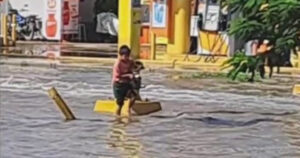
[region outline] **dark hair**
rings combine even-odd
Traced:
[[[145,69],[144,64],[143,63],[139,61],[136,61],[134,62],[135,64],[134,63],[135,69],[139,69],[139,71]]]
[[[126,45],[122,45],[119,50],[119,55],[130,55],[131,51],[129,47]]]

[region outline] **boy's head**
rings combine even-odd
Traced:
[[[121,60],[129,60],[130,55],[131,51],[129,47],[126,45],[124,45],[120,47],[119,54]]]

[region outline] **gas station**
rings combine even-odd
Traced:
[[[151,60],[172,61],[176,60],[181,61],[193,61],[198,63],[202,61],[206,63],[213,63],[225,60],[232,55],[237,45],[234,38],[228,36],[226,31],[227,23],[230,19],[230,15],[228,15],[226,9],[222,9],[219,1],[215,0],[118,0],[118,45],[128,45],[132,50],[134,58],[139,59]],[[9,0],[15,10],[27,10],[21,7],[26,5],[30,13],[40,15],[42,20],[41,33],[46,40],[55,40],[62,41],[62,37],[65,37],[67,28],[76,31],[72,34],[77,34],[79,31],[70,27],[65,26],[66,19],[71,19],[60,11],[66,8],[65,3],[70,0],[64,0],[64,4],[56,0],[30,1],[22,2],[25,4],[20,5],[14,0]],[[92,19],[91,9],[80,9],[76,13],[82,19]],[[86,1],[77,1],[76,8],[90,8],[93,3]],[[74,16],[75,18],[74,28],[78,28],[78,16]],[[51,29],[48,25],[51,19],[56,25]],[[48,5],[53,3],[56,4],[54,8]],[[49,18],[54,14],[55,12],[55,18]],[[45,6],[43,8],[37,6],[37,5]],[[90,23],[84,25],[89,27]],[[50,32],[50,30],[56,30],[55,32]],[[88,11],[89,14],[84,15]]]
[[[205,56],[206,60],[212,57],[216,58],[225,59],[231,55],[235,49],[236,43],[233,38],[229,37],[225,31],[227,27],[227,22],[230,17],[224,9],[222,10],[221,5],[219,1],[213,0],[150,0],[141,2],[133,0],[123,0],[119,2],[119,46],[124,44],[129,45],[132,49],[134,54],[133,57],[141,59],[174,60],[179,60],[184,61],[191,60],[201,62],[198,57]]]
[[[220,66],[229,57],[233,56],[234,52],[244,46],[244,41],[236,40],[234,36],[229,36],[226,30],[230,21],[235,16],[228,13],[227,8],[222,6],[221,1],[215,0],[120,0],[114,5],[118,6],[118,16],[116,20],[118,24],[117,30],[118,46],[126,44],[131,48],[135,59],[148,60],[155,60],[165,62],[182,62],[205,66],[210,65]],[[21,11],[26,10],[30,10],[29,14],[36,14],[40,16],[42,26],[39,33],[47,40],[63,41],[64,37],[70,35],[76,37],[81,37],[81,32],[86,32],[86,30],[79,29],[79,25],[87,29],[88,35],[96,35],[95,30],[90,31],[93,26],[92,20],[94,16],[92,9],[95,1],[81,0],[74,1],[68,0],[61,1],[57,0],[48,0],[22,1],[22,4],[16,0],[9,0],[14,9]],[[8,37],[5,16],[2,16],[1,25],[0,43],[9,44]],[[9,39],[15,42],[18,37],[14,31]],[[76,12],[70,13],[70,7],[66,7],[66,1],[71,6],[75,8]],[[6,8],[5,5],[5,0],[0,1],[0,8]],[[7,9],[1,9],[2,15],[8,12]],[[90,41],[78,41],[93,45]],[[55,8],[48,5],[56,2]],[[299,59],[292,59],[295,64]],[[114,49],[114,55],[117,56],[117,51]],[[67,26],[65,21],[70,21]],[[49,24],[55,24],[52,28]],[[102,54],[99,51],[94,53]],[[72,21],[70,17],[74,17]],[[56,16],[49,16],[54,14]]]

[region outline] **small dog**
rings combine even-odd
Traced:
[[[134,98],[136,100],[142,100],[141,96],[140,95],[140,90],[142,87],[142,77],[140,75],[140,71],[145,69],[145,68],[142,62],[138,61],[135,61],[134,66],[134,77],[130,83],[132,88],[128,93],[128,98]]]

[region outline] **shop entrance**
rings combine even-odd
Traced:
[[[117,43],[118,31],[118,23],[119,25],[118,18],[118,10],[119,0],[80,0],[79,5],[79,22],[80,24],[79,31],[84,33],[86,37],[81,39],[82,42],[97,43]]]

